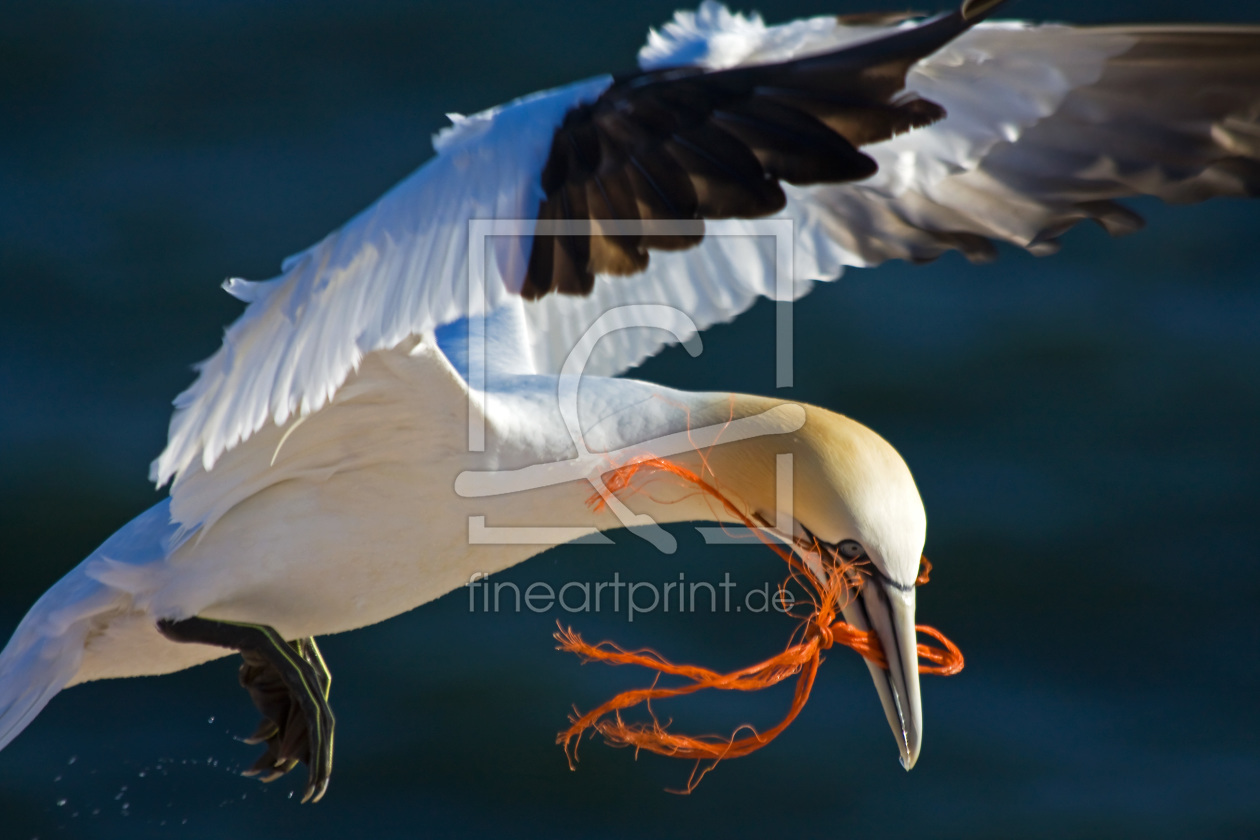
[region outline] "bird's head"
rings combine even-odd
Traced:
[[[796,534],[812,538],[854,564],[862,586],[843,608],[844,620],[862,630],[874,630],[887,657],[887,671],[867,661],[906,770],[915,764],[921,747],[922,721],[915,625],[915,585],[925,540],[926,515],[911,473],[902,458],[888,442],[860,423],[821,408],[805,406],[805,422],[796,429],[764,434],[712,450],[706,462],[724,491],[736,496],[766,523],[786,523],[789,514]],[[779,402],[753,398],[740,409],[762,412]],[[786,479],[781,471],[791,469],[791,496],[785,499]],[[789,468],[780,455],[791,455]]]

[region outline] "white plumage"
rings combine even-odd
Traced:
[[[794,299],[850,266],[869,266],[889,258],[926,259],[952,248],[986,259],[994,238],[1046,253],[1066,226],[1085,217],[1125,233],[1140,222],[1109,200],[1138,192],[1185,200],[1253,191],[1260,180],[1259,104],[1255,29],[1102,28],[981,23],[909,68],[905,89],[946,109],[946,119],[863,147],[880,169],[864,181],[784,187],[787,204],[772,217],[792,223],[792,277],[778,285],[774,252],[752,238],[766,229],[762,221],[726,220],[688,251],[653,251],[647,270],[629,277],[600,277],[589,296],[519,297],[530,254],[530,236],[493,238],[488,244],[484,294],[470,294],[470,220],[532,220],[544,195],[542,176],[556,131],[575,108],[598,101],[615,82],[603,76],[463,118],[434,138],[435,157],[335,233],[283,263],[281,276],[259,283],[233,279],[225,287],[248,306],[176,405],[167,448],[153,464],[152,477],[172,495],[120,531],[38,601],[0,657],[0,747],[16,736],[61,687],[90,679],[176,670],[227,652],[200,644],[175,645],[156,631],[155,620],[200,617],[274,627],[287,639],[344,631],[389,618],[466,583],[471,572],[493,572],[523,561],[544,545],[480,545],[468,539],[472,516],[497,525],[548,525],[584,534],[620,525],[613,513],[592,511],[585,503],[610,451],[631,458],[639,445],[733,418],[757,417],[766,436],[718,448],[716,476],[748,512],[776,522],[770,442],[798,458],[795,522],[828,544],[858,540],[888,589],[903,672],[877,683],[908,767],[917,757],[921,726],[914,656],[914,584],[926,523],[910,474],[894,451],[870,431],[820,409],[789,416],[776,401],[723,394],[690,394],[614,377],[671,343],[738,315],[761,297]],[[830,53],[918,23],[851,25],[821,17],[772,28],[708,2],[652,33],[639,58],[642,69],[751,67]],[[627,315],[592,351],[577,395],[577,430],[556,398],[565,361],[600,318],[624,305],[664,306],[680,314],[668,331]],[[506,495],[461,495],[467,475],[570,461],[581,454],[576,441],[592,454],[575,468],[580,478]],[[637,498],[635,510],[662,522],[719,517],[702,500],[669,497]],[[1209,103],[1147,102],[1142,93],[1174,76],[1182,86],[1213,80],[1219,95]],[[469,424],[485,430],[484,447],[470,446]],[[1206,56],[1200,45],[1215,38],[1225,46]],[[1163,58],[1124,63],[1137,52]]]
[[[596,98],[613,82],[600,77],[466,117],[434,138],[437,156],[371,206],[313,247],[285,260],[282,275],[259,285],[235,279],[226,288],[251,306],[226,334],[223,349],[200,366],[199,380],[179,398],[167,448],[153,466],[152,478],[162,485],[199,457],[209,468],[223,451],[263,427],[320,408],[364,355],[468,315],[466,227],[469,219],[530,219],[541,193],[537,181],[553,132],[569,108]],[[951,116],[940,124],[872,146],[868,151],[881,164],[880,173],[860,185],[791,189],[788,207],[776,215],[797,223],[794,297],[806,293],[813,281],[837,278],[845,266],[870,266],[860,246],[844,247],[858,217],[882,212],[909,194],[931,196],[945,178],[974,170],[989,149],[1054,111],[1070,89],[1097,80],[1106,59],[1134,44],[1132,36],[1020,24],[986,24],[973,30],[913,69],[906,86],[943,105]],[[600,314],[622,304],[651,302],[679,306],[701,329],[732,318],[762,296],[774,297],[774,266],[733,237],[711,238],[689,252],[656,255],[645,275],[600,284],[591,298],[546,297],[526,312],[527,340],[536,371],[555,373],[574,343]],[[711,1],[695,16],[683,15],[640,54],[645,69],[675,65],[696,43],[720,43],[721,56],[706,55],[700,65],[713,68],[777,61],[825,51],[880,32],[884,27],[845,27],[826,17],[775,28],[731,14]],[[659,351],[664,342],[657,332],[642,330],[620,334],[593,359],[589,373],[614,376]],[[520,248],[506,247],[487,263],[486,303],[491,309],[508,303],[524,269]]]

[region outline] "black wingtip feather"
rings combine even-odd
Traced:
[[[545,196],[539,208],[539,221],[622,219],[650,221],[707,218],[756,218],[779,212],[788,201],[780,183],[811,185],[862,180],[876,173],[878,165],[858,148],[934,122],[945,116],[939,105],[912,96],[898,98],[910,65],[935,51],[1002,4],[1002,0],[967,0],[958,10],[862,43],[796,60],[710,72],[694,67],[680,67],[619,77],[597,101],[571,110],[557,131],[541,178]],[[701,235],[604,236],[597,223],[589,236],[536,235],[521,295],[530,301],[549,293],[589,294],[597,274],[632,274],[648,266],[648,249],[682,250],[701,242]]]

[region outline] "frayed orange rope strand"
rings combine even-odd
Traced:
[[[813,599],[814,612],[805,619],[803,638],[777,655],[752,666],[725,674],[690,665],[676,665],[652,650],[627,651],[607,641],[593,646],[570,628],[559,627],[555,635],[560,650],[575,653],[586,661],[598,661],[613,665],[640,665],[661,674],[684,678],[691,683],[675,687],[652,687],[623,692],[585,714],[573,714],[570,727],[557,735],[573,770],[577,759],[577,741],[590,728],[600,733],[610,745],[633,748],[697,762],[685,788],[674,792],[689,793],[720,760],[744,756],[766,745],[793,722],[809,698],[824,651],[838,643],[851,648],[878,666],[887,669],[886,659],[876,635],[835,619],[852,592],[853,567],[832,552],[829,558],[818,544],[796,546],[825,558],[826,581],[818,581],[796,554],[771,539],[759,525],[741,511],[714,486],[690,470],[663,459],[646,459],[613,470],[605,484],[610,493],[625,489],[639,470],[648,467],[671,473],[696,486],[747,527],[788,564],[791,578],[805,583]],[[797,675],[792,704],[782,721],[761,733],[746,725],[728,737],[683,735],[668,731],[651,712],[651,701],[691,694],[703,690],[758,691],[778,684]],[[965,662],[959,649],[937,629],[919,624],[916,629],[935,638],[943,648],[918,643],[917,654],[935,665],[919,664],[920,673],[950,675],[961,671]],[[652,717],[651,724],[625,722],[620,711],[646,703]],[[926,583],[932,566],[925,556],[916,584]],[[589,502],[597,511],[605,505],[604,497],[597,493]],[[752,733],[742,738],[737,737],[744,728]]]

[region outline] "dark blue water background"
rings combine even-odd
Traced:
[[[964,675],[924,680],[926,739],[920,766],[904,774],[862,662],[845,650],[831,653],[806,712],[778,742],[754,756],[722,765],[691,798],[667,795],[689,772],[682,763],[586,744],[576,774],[552,741],[571,703],[587,708],[644,675],[579,664],[552,650],[555,613],[471,614],[463,591],[384,624],[323,642],[336,677],[337,770],[326,802],[299,808],[296,777],[265,786],[236,776],[256,752],[232,739],[255,724],[229,659],[168,677],[96,683],[63,693],[0,758],[0,837],[26,838],[796,835],[846,837],[1260,837],[1260,616],[1260,446],[1260,205],[1221,202],[1189,209],[1140,204],[1150,228],[1124,241],[1082,228],[1059,256],[1041,261],[1007,249],[997,264],[974,268],[951,256],[929,266],[852,271],[796,308],[796,386],[788,395],[849,413],[885,434],[912,465],[929,512],[934,581],[920,595],[920,619],[947,630],[969,657]],[[630,65],[648,26],[666,20],[673,0],[625,3],[180,2],[57,0],[0,7],[0,626],[6,634],[38,594],[121,524],[159,498],[146,481],[148,461],[162,448],[170,400],[241,308],[215,286],[226,275],[264,278],[425,160],[444,111],[471,112],[522,93]],[[614,548],[563,547],[504,576],[529,581],[718,579],[725,569],[749,586],[782,573],[764,548],[713,549],[683,527],[679,554],[665,558],[625,533]],[[603,614],[572,617],[582,631],[721,667],[741,666],[782,646],[792,622],[772,615]],[[734,324],[709,331],[699,360],[673,350],[643,366],[641,375],[682,387],[773,392],[772,307],[763,304]],[[1011,9],[1026,16],[1084,20],[1260,20],[1256,6],[1240,2],[1027,2]],[[661,711],[693,729],[773,722],[789,703],[787,688],[756,697],[691,701]],[[760,4],[769,19],[901,4],[828,5],[807,0]]]

